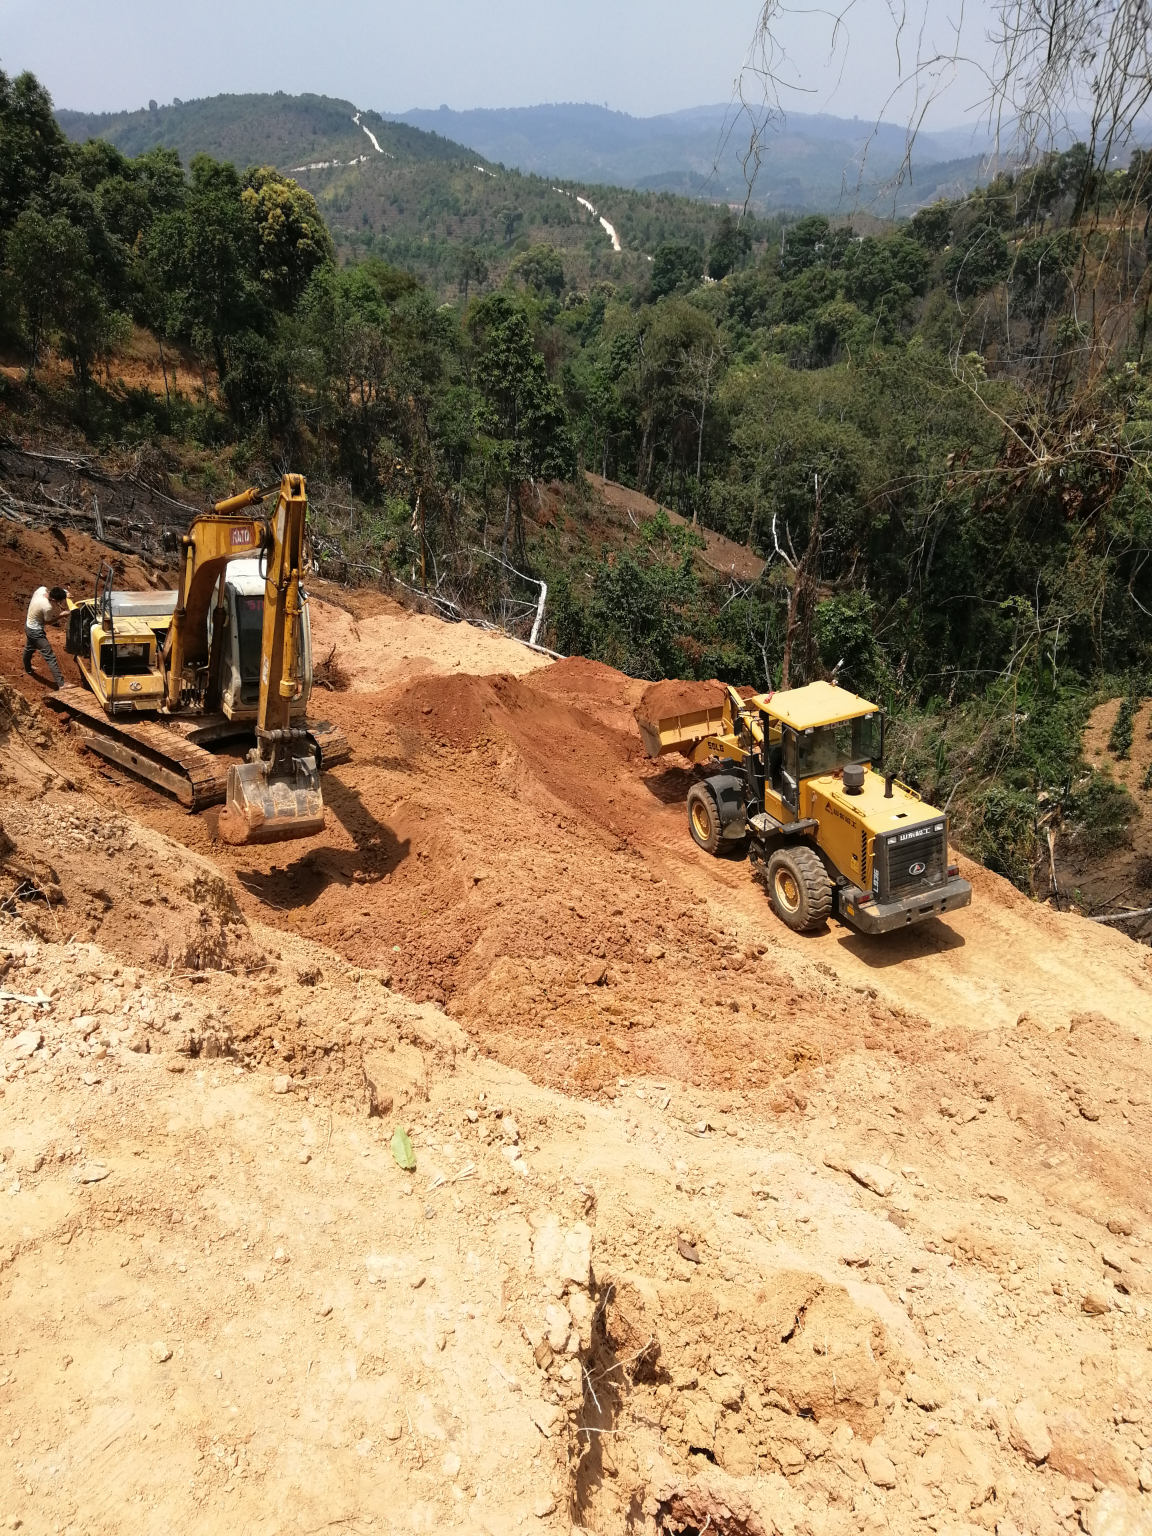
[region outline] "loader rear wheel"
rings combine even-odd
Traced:
[[[823,864],[814,849],[801,846],[775,851],[769,860],[767,870],[767,885],[774,909],[784,923],[798,933],[819,927],[830,915],[832,906],[832,886]]]
[[[687,811],[690,833],[699,847],[708,853],[715,854],[719,847],[722,830],[718,806],[711,792],[702,784],[695,784],[690,788],[687,798]]]

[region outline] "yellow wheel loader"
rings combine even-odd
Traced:
[[[637,719],[647,752],[653,759],[675,751],[712,770],[687,793],[689,834],[704,851],[716,854],[726,845],[747,847],[755,876],[763,880],[777,915],[796,932],[818,927],[832,914],[865,934],[885,933],[966,906],[971,902],[971,886],[948,859],[948,819],[890,773],[882,773],[884,721],[879,707],[832,684],[820,681],[800,688],[744,697],[728,686],[722,706],[655,720]]]
[[[307,503],[304,477],[288,474],[275,488],[247,490],[194,519],[181,543],[179,583],[175,591],[114,592],[111,568],[100,570],[92,599],[70,603],[66,650],[75,657],[84,685],[61,688],[47,702],[74,721],[90,750],[175,796],[192,811],[224,800],[220,834],[232,842],[272,841],[313,835],[325,825],[319,770],[348,757],[348,742],[335,727],[305,719],[312,683],[311,644],[306,597],[301,588]],[[207,749],[211,745],[255,741],[246,763],[225,765]],[[267,502],[275,508],[267,519],[258,510]]]

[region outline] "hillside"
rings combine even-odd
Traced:
[[[317,648],[346,660],[350,685],[324,702],[355,743],[351,760],[324,774],[329,826],[308,843],[236,850],[214,841],[211,814],[192,816],[94,758],[14,688],[0,683],[0,967],[6,987],[0,1019],[0,1396],[6,1525],[30,1533],[278,1530],[623,1532],[651,1509],[650,1530],[882,1536],[884,1532],[1142,1532],[1152,1478],[1147,1066],[1152,977],[1141,949],[1074,916],[1043,911],[977,866],[972,908],[879,941],[784,929],[740,860],[708,858],[683,826],[684,767],[646,761],[630,714],[643,685],[592,662],[549,664],[506,638],[407,614],[383,597],[321,586],[311,596]],[[60,556],[49,532],[12,528],[0,596],[3,619],[21,616],[10,594]],[[71,531],[67,556],[91,581],[105,551]],[[19,669],[19,630],[0,626],[0,674]],[[397,1127],[410,1135],[416,1168],[402,1170],[389,1145]]]
[[[438,168],[479,162],[495,174],[488,201],[524,195],[523,185],[504,180],[504,168],[580,189],[595,203],[619,198],[619,189],[742,204],[749,193],[740,164],[741,132],[723,105],[643,119],[585,104],[457,112],[447,109],[385,114],[321,95],[222,95],[125,113],[89,114],[60,109],[56,117],[71,139],[102,138],[132,157],[159,145],[176,149],[186,163],[198,152],[238,165],[271,164],[284,172],[320,164],[328,172],[329,210],[339,227],[379,229],[379,173],[363,188],[347,167],[375,159],[377,152],[364,130],[370,130],[384,158],[424,166],[418,201],[459,201],[459,185],[446,186]],[[942,195],[961,196],[976,184],[981,170],[980,147],[963,131],[923,135],[916,146],[913,181],[894,198],[889,185],[904,155],[904,129],[823,115],[792,114],[770,137],[751,201],[757,211],[864,208],[906,214]],[[398,190],[386,176],[385,201]],[[689,229],[693,219],[682,209],[679,220]]]
[[[442,297],[456,293],[453,248],[465,241],[480,247],[493,279],[502,275],[513,257],[541,239],[573,255],[572,278],[585,286],[600,277],[634,282],[645,279],[645,261],[668,239],[688,240],[703,251],[718,217],[713,202],[584,181],[561,182],[488,163],[483,155],[432,132],[367,111],[359,115],[353,103],[315,96],[277,96],[221,96],[119,115],[57,112],[58,122],[75,143],[97,135],[132,157],[158,146],[177,150],[186,165],[199,152],[237,165],[269,164],[294,176],[315,197],[338,248],[352,258],[375,254],[416,272]],[[618,255],[599,220],[603,215],[617,232],[624,250]]]
[[[556,182],[460,157],[361,147],[336,114],[281,142],[343,163],[292,174],[65,141],[37,81],[0,75],[0,1408],[0,1509],[19,1536],[288,1533],[652,1536],[1146,1536],[1152,1516],[1151,952],[1095,915],[1152,904],[1152,563],[1149,162],[1095,176],[1089,220],[1083,146],[896,227],[816,216],[741,224],[704,202]],[[311,717],[341,729],[351,752],[320,764],[326,820],[309,839],[235,847],[219,839],[219,806],[192,814],[49,708],[45,668],[22,671],[26,607],[36,586],[169,590],[192,512],[287,468],[307,476]],[[775,689],[830,678],[884,706],[884,766],[940,810],[972,905],[869,940],[833,918],[799,934],[783,922],[739,843],[711,857],[689,835],[685,797],[715,768],[643,751],[636,716],[680,679],[719,703],[717,679]],[[619,255],[577,187],[622,233]]]
[[[831,675],[888,708],[890,760],[908,784],[948,811],[960,846],[1026,891],[1107,913],[1112,889],[1085,871],[1133,844],[1150,783],[1118,784],[1081,754],[1082,728],[1103,698],[1147,699],[1152,566],[1145,559],[1152,407],[1142,346],[1149,270],[1141,239],[1149,187],[1140,156],[1100,180],[1089,230],[1076,209],[1087,153],[1079,147],[895,227],[862,220],[734,221],[726,208],[627,189],[574,188],[468,159],[371,158],[309,171],[236,173],[207,158],[185,177],[173,156],[129,160],[60,139],[10,207],[1,415],[12,440],[154,446],[177,499],[211,499],[288,461],[310,477],[316,551],[332,576],[423,589],[442,614],[470,614],[638,677],[699,677],[777,687]],[[74,249],[87,289],[63,281],[46,319],[37,263]],[[641,516],[630,501],[607,508],[581,469],[678,514]],[[1136,856],[1126,899],[1141,905],[1152,867]],[[1093,311],[1103,352],[1088,358],[1078,317]],[[737,561],[700,558],[714,536],[747,553]],[[45,229],[40,188],[72,198]]]
[[[251,164],[270,164],[283,171],[312,161],[349,161],[375,150],[365,130],[371,131],[384,153],[405,159],[451,161],[476,155],[471,151],[443,139],[440,135],[384,119],[378,112],[360,110],[351,102],[310,94],[295,96],[271,94],[224,95],[130,112],[90,114],[61,109],[55,114],[66,134],[76,142],[99,137],[132,158],[158,146],[176,149],[186,165],[197,152],[234,163],[241,169]]]

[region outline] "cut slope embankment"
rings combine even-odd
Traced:
[[[211,865],[182,844],[202,841],[205,818],[173,819],[174,840],[125,808],[138,792],[103,776],[16,704],[0,739],[7,837],[0,841],[0,1401],[5,1517],[30,1532],[271,1529],[446,1530],[628,1530],[641,1509],[652,1530],[876,1532],[947,1528],[1140,1530],[1152,1441],[1147,1050],[1118,1017],[1141,982],[1115,941],[1087,928],[1080,960],[1117,969],[1112,991],[1056,1029],[1069,998],[1046,991],[1050,1014],[1003,1027],[903,1009],[845,981],[843,953],[774,942],[737,863],[717,886],[628,742],[630,687],[605,669],[570,662],[523,679],[447,677],[357,698],[366,731],[331,832],[282,866]],[[989,881],[981,905],[1037,966],[1075,926],[1049,934]],[[217,946],[173,964],[156,939],[216,923]],[[443,979],[449,1012],[401,996],[397,976]],[[412,1132],[418,1167],[406,1176],[387,1150],[396,1123]],[[946,953],[927,947],[913,961],[931,984]],[[328,947],[292,930],[330,927]]]

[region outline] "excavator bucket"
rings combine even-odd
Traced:
[[[220,817],[218,831],[224,841],[236,845],[273,842],[312,836],[324,830],[325,816],[318,771],[313,757],[294,757],[290,772],[274,772],[268,763],[260,761],[231,765],[228,770],[225,807]]]

